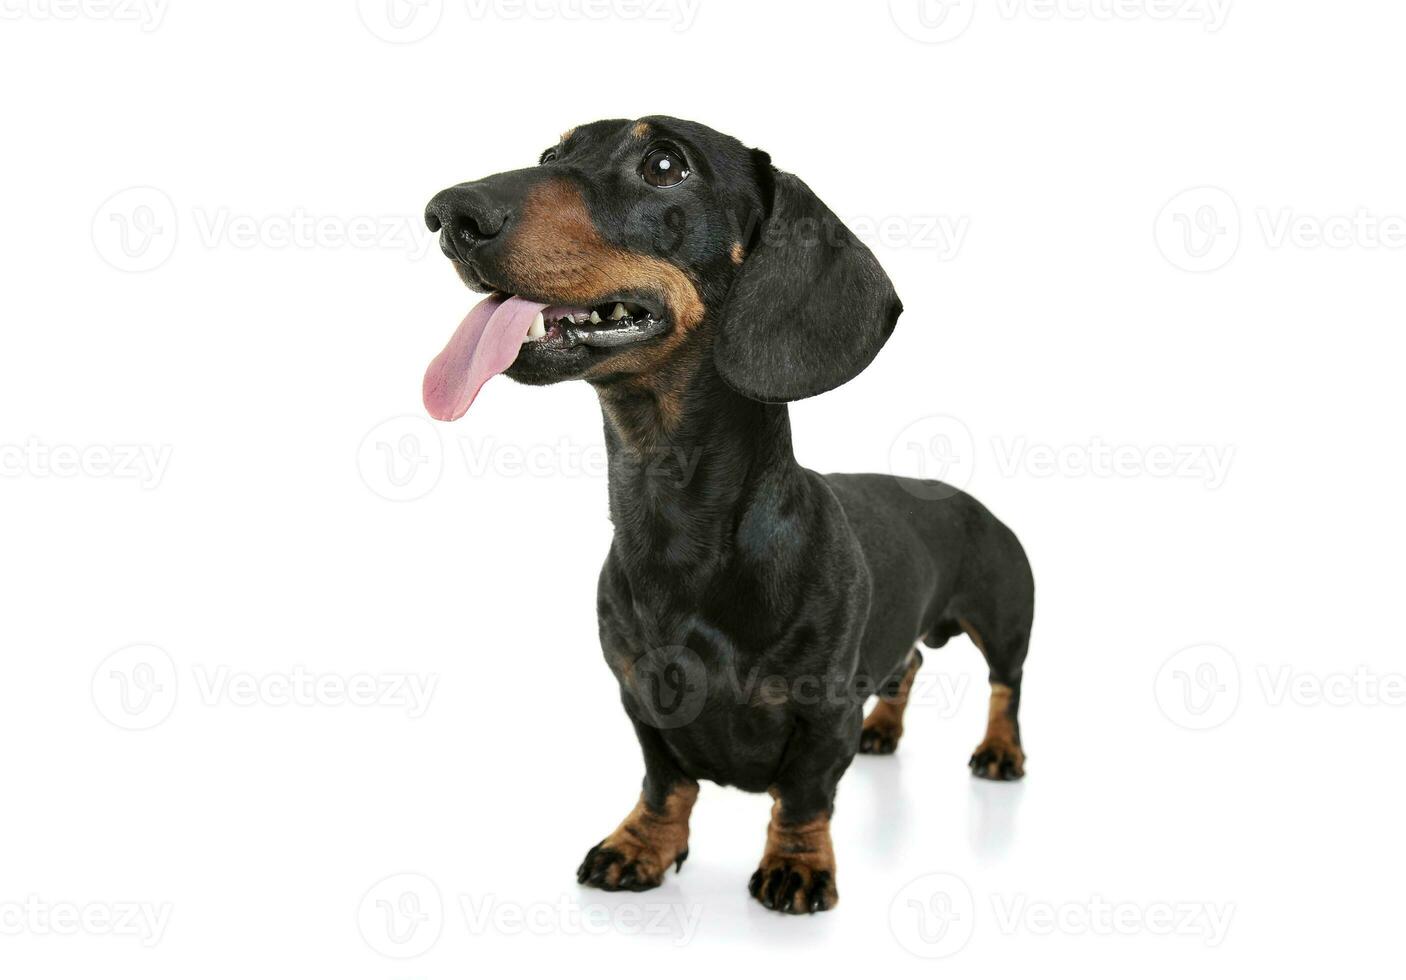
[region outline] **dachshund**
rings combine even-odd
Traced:
[[[767,909],[806,914],[832,908],[839,899],[830,824],[838,782],[856,753],[893,753],[921,652],[964,632],[986,658],[991,683],[988,727],[969,764],[978,778],[1014,781],[1025,773],[1017,709],[1033,614],[1033,578],[1015,535],[969,495],[941,483],[882,474],[821,475],[799,466],[793,454],[787,402],[824,393],[852,379],[874,359],[895,328],[903,305],[873,254],[798,177],[774,168],[768,154],[694,122],[655,115],[637,120],[605,120],[569,130],[530,167],[452,186],[432,197],[424,217],[463,283],[487,296],[468,314],[423,378],[423,402],[436,420],[459,419],[488,379],[499,373],[531,386],[580,379],[594,387],[603,411],[613,541],[598,580],[598,636],[644,756],[641,798],[616,830],[588,850],[577,881],[606,890],[650,890],[687,857],[690,814],[703,780],[773,796],[770,825],[749,890]]]

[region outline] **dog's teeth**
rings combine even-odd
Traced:
[[[533,319],[527,335],[528,340],[537,339],[546,336],[546,332],[543,315],[539,311]]]
[[[601,318],[598,312],[594,310],[592,310],[589,316],[589,322],[592,324],[598,324],[602,322]]]
[[[617,302],[610,316],[610,320],[619,320],[625,318],[627,315],[627,311],[622,303]]]

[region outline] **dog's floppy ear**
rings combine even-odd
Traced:
[[[729,385],[750,398],[768,402],[785,402],[822,393],[851,380],[871,362],[891,334],[902,308],[891,282],[872,253],[797,176],[774,170],[766,153],[753,150],[753,160],[761,185],[767,214],[746,255],[722,312],[713,354],[720,374]]]

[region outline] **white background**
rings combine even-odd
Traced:
[[[1406,12],[1386,3],[1112,0],[934,5],[894,4],[680,2],[580,0],[426,2],[394,28],[383,4],[192,3],[112,10],[51,0],[5,0],[0,59],[5,96],[0,367],[0,594],[5,612],[0,727],[6,757],[0,862],[0,970],[12,977],[461,976],[595,964],[616,974],[716,976],[718,970],[939,969],[952,976],[1146,971],[1220,977],[1275,970],[1377,972],[1399,923],[1402,728],[1400,363],[1406,151],[1400,113]],[[964,767],[985,721],[984,665],[964,639],[933,655],[898,756],[858,759],[841,786],[834,824],[842,903],[823,917],[784,919],[751,902],[744,888],[762,850],[769,799],[704,786],[685,871],[652,894],[613,897],[574,885],[576,863],[634,804],[642,766],[595,638],[594,581],[609,540],[598,406],[585,384],[534,390],[495,380],[461,423],[431,426],[419,402],[421,373],[472,302],[418,221],[429,195],[454,182],[528,164],[568,125],[653,112],[696,118],[766,149],[875,242],[907,308],[889,347],[853,384],[793,409],[798,457],[813,468],[939,474],[965,484],[1018,532],[1032,557],[1040,599],[1021,707],[1030,776],[1019,786],[974,782]],[[394,684],[408,675],[432,686],[427,700],[348,704],[334,685]],[[133,904],[161,917],[162,927],[103,925]],[[326,687],[309,699],[285,689],[310,674]]]

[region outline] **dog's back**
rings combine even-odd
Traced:
[[[1025,651],[1033,609],[1033,581],[1024,550],[1013,533],[972,496],[942,482],[878,474],[827,474],[822,477],[839,501],[865,555],[872,576],[872,600],[860,658],[874,683],[893,676],[917,640],[939,647],[951,637],[968,630],[990,660],[993,656],[1017,672]]]

